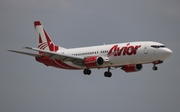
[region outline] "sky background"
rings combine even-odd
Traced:
[[[180,0],[0,0],[0,7],[0,75],[0,112],[83,112],[180,112],[180,72],[179,65],[180,61],[179,57],[180,41]],[[121,70],[117,69],[112,71],[113,76],[110,78],[105,78],[103,74],[106,69],[96,70],[92,70],[92,74],[88,76],[83,75],[82,70],[78,71],[71,71],[49,67],[47,67],[35,61],[33,57],[13,53],[6,51],[8,49],[23,50],[22,47],[27,46],[37,47],[36,33],[33,24],[34,20],[40,20],[51,37],[56,44],[68,48],[79,47],[122,42],[137,41],[156,41],[164,44],[173,51],[172,56],[165,60],[163,64],[158,65],[158,71],[152,71],[152,64],[144,65],[142,71],[128,74]]]

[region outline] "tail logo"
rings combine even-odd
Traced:
[[[39,48],[43,50],[47,47],[48,47],[48,43],[46,42],[42,43],[40,43],[38,47]]]
[[[47,41],[43,42],[40,34],[39,35],[39,43],[38,48],[39,48],[43,50],[48,47],[48,43],[46,42]]]

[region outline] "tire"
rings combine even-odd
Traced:
[[[159,69],[158,68],[157,66],[153,66],[153,70],[155,71]]]

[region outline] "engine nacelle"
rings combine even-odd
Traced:
[[[84,60],[84,65],[88,68],[93,68],[98,67],[102,65],[103,65],[104,61],[105,60],[101,57],[96,56],[92,56],[87,58]]]
[[[122,67],[122,71],[123,70],[128,73],[131,72],[136,72],[141,70],[142,68],[142,64],[133,64],[131,65],[126,65]]]

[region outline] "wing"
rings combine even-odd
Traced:
[[[66,62],[68,61],[73,63],[74,64],[79,66],[83,66],[84,58],[85,57],[75,56],[70,55],[54,52],[53,52],[46,50],[42,50],[37,48],[29,47],[23,47],[26,49],[30,49],[30,50],[43,52],[45,54],[40,55],[43,56],[47,56],[51,58],[52,58]]]
[[[35,57],[39,57],[43,55],[39,54],[37,54],[26,52],[13,50],[8,50],[8,51],[17,53],[26,55]]]

